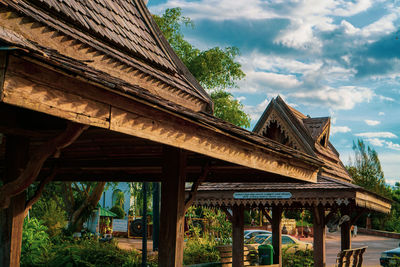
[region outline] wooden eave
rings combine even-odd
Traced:
[[[21,52],[13,52],[9,57],[1,98],[2,102],[77,122],[115,131],[159,143],[176,147],[251,169],[306,181],[315,182],[321,162],[311,156],[289,148],[223,121],[205,113],[196,113],[191,110],[151,94],[142,88],[129,84],[124,81],[94,69],[82,62],[63,56],[52,50],[34,50],[25,46],[31,53]]]
[[[319,177],[318,182],[314,184],[300,183],[255,183],[245,184],[241,183],[231,184],[233,183],[225,184],[206,183],[199,187],[194,204],[200,205],[213,206],[220,206],[230,207],[234,205],[261,206],[269,207],[279,205],[288,208],[298,209],[321,205],[327,208],[331,208],[350,205],[359,208],[384,213],[390,213],[391,207],[391,201],[378,195],[368,191],[356,185],[326,177]],[[236,192],[290,192],[293,196],[289,199],[234,199],[233,194]],[[187,195],[189,190],[187,189]]]
[[[0,3],[0,15],[1,27],[14,32],[29,42],[47,49],[56,50],[61,54],[84,62],[97,69],[111,74],[130,83],[141,86],[166,99],[177,103],[195,111],[212,112],[213,104],[209,96],[181,62],[159,31],[146,7],[139,8],[147,20],[148,26],[162,50],[164,50],[175,71],[163,68],[154,64],[150,57],[146,60],[136,57],[134,53],[128,53],[114,45],[109,45],[99,38],[92,35],[88,32],[83,32],[75,25],[66,22],[59,18],[55,18],[32,4],[21,0],[6,0]],[[140,0],[137,0],[137,5],[143,5]]]

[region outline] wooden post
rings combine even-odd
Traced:
[[[8,267],[9,266],[20,266],[20,260],[24,215],[26,199],[25,191],[11,198],[9,207],[3,210],[0,210],[0,260],[0,266]],[[10,135],[6,137],[6,169],[3,181],[6,183],[14,180],[19,176],[21,171],[25,166],[28,158],[29,140],[24,137]]]
[[[144,181],[142,190],[143,194],[143,207],[142,215],[143,213],[142,222],[143,231],[142,244],[142,267],[146,267],[147,265],[147,219],[147,191],[148,183]]]
[[[158,251],[159,247],[159,234],[160,226],[159,228],[160,220],[160,211],[159,207],[160,203],[159,202],[160,198],[159,193],[160,195],[160,189],[159,184],[160,183],[157,182],[153,183],[153,236],[153,251]]]
[[[160,267],[182,266],[183,262],[184,227],[185,201],[185,187],[186,165],[186,152],[180,149],[167,146],[164,146],[163,151],[164,162],[163,169],[163,174],[161,186],[161,219],[159,257],[158,262]]]
[[[282,211],[282,207],[277,206],[273,206],[272,209],[272,245],[274,250],[273,263],[275,264],[279,264],[279,266],[282,266],[282,254],[281,256],[282,250],[282,240],[281,227]]]
[[[313,220],[314,238],[313,244],[314,250],[314,266],[317,267],[325,267],[326,265],[325,248],[325,216],[324,207],[320,206],[314,208]]]
[[[234,205],[233,208],[232,225],[233,231],[232,235],[233,237],[232,242],[233,240],[232,251],[232,267],[243,267],[244,265],[244,206],[242,205]]]
[[[351,249],[351,234],[350,227],[351,227],[349,222],[346,222],[341,225],[341,250]]]
[[[342,224],[340,227],[341,231],[341,250],[351,249],[351,221],[348,221],[343,223]],[[346,208],[342,208],[342,213],[341,211],[342,216],[346,215],[350,216],[350,212],[348,207],[344,207]]]

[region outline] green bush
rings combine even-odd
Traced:
[[[314,267],[313,250],[307,250],[303,251],[299,250],[294,253],[290,253],[286,251],[291,247],[287,247],[283,249],[282,250],[282,266],[301,267]]]
[[[209,238],[200,238],[188,240],[185,246],[184,251],[183,259],[184,265],[197,264],[201,263],[218,262],[220,259],[219,253],[216,248],[216,244]]]
[[[52,267],[62,266],[73,267],[77,266],[82,267],[98,267],[107,266],[111,267],[116,266],[140,266],[141,260],[141,255],[135,251],[126,251],[118,248],[115,243],[101,243],[93,239],[91,240],[82,240],[69,243],[65,243],[58,246],[52,251],[54,256],[52,258],[47,264],[47,266]]]
[[[66,216],[66,211],[53,199],[51,198],[46,200],[44,199],[39,199],[39,201],[34,204],[31,210],[30,215],[41,220],[43,224],[47,227],[47,231],[51,239],[52,238],[60,234],[62,230],[66,225],[67,221]]]
[[[125,217],[125,213],[122,207],[117,205],[115,206],[114,206],[109,210],[112,212],[116,214],[118,216],[115,218],[120,219],[124,219]]]
[[[40,221],[35,218],[25,219],[23,227],[22,241],[21,254],[21,266],[42,266],[46,262],[49,251],[51,244],[49,236],[47,232],[47,227],[43,225],[41,221]]]

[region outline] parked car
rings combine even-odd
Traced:
[[[245,242],[250,239],[258,235],[265,234],[272,234],[272,232],[271,231],[261,230],[245,230],[244,233],[244,238]]]
[[[293,253],[294,253],[299,250],[306,251],[304,250],[309,250],[313,249],[313,244],[307,242],[301,241],[296,238],[289,235],[282,235],[282,248],[286,248],[289,247],[286,252]],[[248,245],[249,249],[256,250],[257,250],[259,245],[266,244],[272,244],[272,234],[262,234],[256,236],[252,239],[251,239],[246,242],[244,242]]]
[[[399,247],[394,249],[385,251],[381,253],[380,262],[381,266],[389,267],[390,266],[400,266],[400,244],[399,242]]]

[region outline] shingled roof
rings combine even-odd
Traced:
[[[293,208],[304,208],[308,206],[312,206],[323,205],[329,207],[338,206],[351,203],[360,208],[364,208],[384,213],[390,213],[391,201],[372,192],[370,192],[357,185],[332,178],[319,175],[317,183],[297,182],[293,183],[289,182],[269,183],[203,183],[198,189],[195,202],[197,205],[216,206],[230,206],[242,204],[252,206],[257,206],[261,205],[265,206],[282,205]],[[241,192],[246,193],[269,192],[290,192],[291,197],[286,199],[276,198],[235,198],[234,194]],[[187,191],[191,190],[187,187]]]
[[[160,31],[142,0],[91,0],[85,1],[73,0],[5,0],[3,2],[25,15],[36,20],[40,25],[32,25],[32,27],[39,27],[45,25],[51,28],[43,31],[50,31],[55,30],[59,33],[65,34],[97,50],[111,59],[119,61],[159,80],[177,90],[206,103],[206,107],[201,110],[211,112],[213,104],[209,96],[176,55]],[[40,43],[38,40],[29,40]],[[60,47],[51,47],[58,50]],[[175,91],[176,96],[181,94]],[[64,41],[70,41],[66,37]],[[27,21],[21,23],[28,23]]]
[[[296,143],[296,147],[304,152],[316,157],[323,161],[324,164],[320,172],[321,175],[338,179],[345,181],[351,181],[351,178],[339,157],[339,154],[329,141],[330,117],[312,118],[301,113],[301,112],[286,104],[284,100],[279,96],[272,100],[257,123],[253,131],[265,135],[268,129],[269,121],[273,120],[274,121],[278,120],[282,131],[292,139],[292,143]]]

